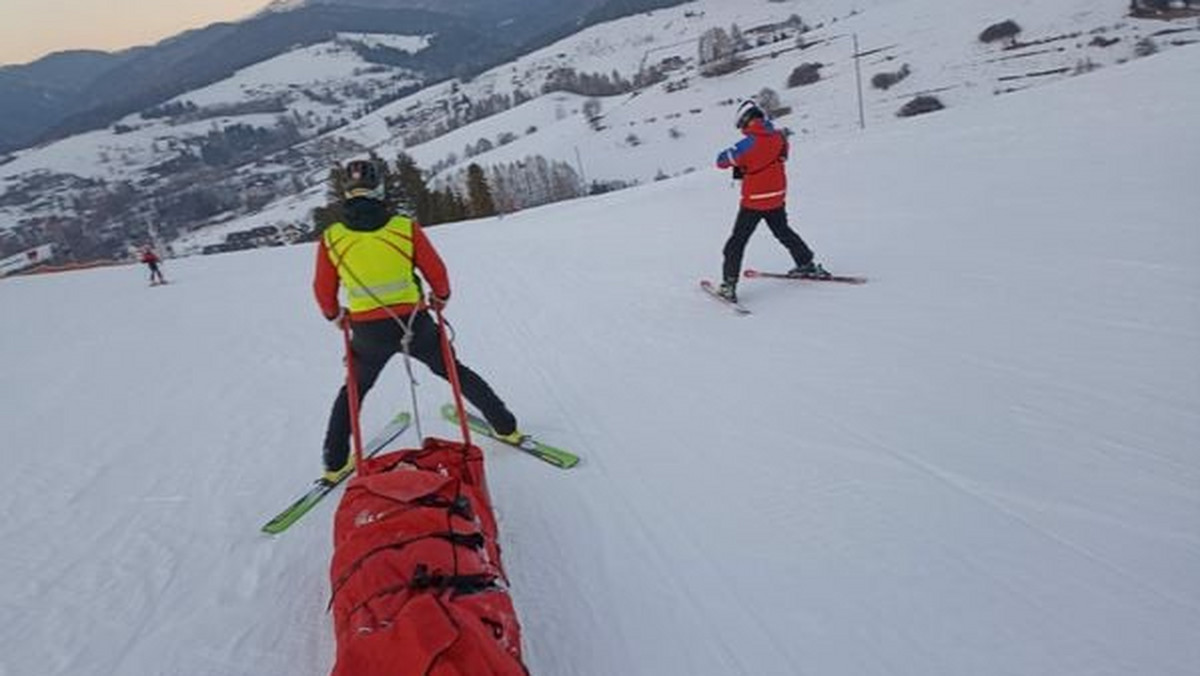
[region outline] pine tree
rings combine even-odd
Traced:
[[[433,224],[433,205],[430,192],[420,169],[412,157],[404,153],[400,153],[397,157],[395,164],[395,171],[396,195],[397,203],[403,205],[402,210],[410,216],[415,216],[418,221],[423,224]]]
[[[496,215],[496,209],[492,194],[483,170],[477,163],[473,163],[468,166],[467,173],[468,213],[471,218],[478,218]]]
[[[385,203],[391,213],[410,215],[412,207],[398,170],[384,162],[379,162],[382,170],[385,189]]]
[[[445,191],[445,205],[446,210],[444,222],[452,222],[464,220],[468,217],[468,206],[467,202],[459,192],[453,188],[448,187]]]
[[[344,214],[342,204],[345,180],[345,171],[341,165],[335,165],[330,171],[327,181],[327,205],[315,208],[312,213],[314,224],[314,231],[320,233],[331,224],[344,220]]]

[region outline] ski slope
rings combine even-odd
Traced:
[[[871,277],[863,287],[745,281],[740,296],[756,314],[742,318],[700,294],[696,280],[715,275],[736,206],[736,187],[711,170],[618,193],[429,231],[449,265],[455,290],[448,312],[461,358],[491,381],[529,430],[581,453],[585,462],[567,473],[483,441],[531,673],[548,676],[1023,675],[1193,675],[1200,659],[1200,259],[1196,181],[1200,142],[1200,48],[1192,46],[1060,83],[868,131],[798,144],[790,164],[792,221],[830,269]],[[280,538],[265,538],[257,529],[317,473],[325,415],[342,375],[340,334],[321,319],[311,296],[312,246],[167,261],[168,287],[147,288],[142,268],[122,267],[2,281],[0,461],[10,474],[0,504],[0,675],[323,675],[332,666],[333,640],[327,606],[332,500]],[[369,430],[410,402],[404,368],[396,362],[368,398],[363,417]],[[419,418],[425,435],[455,434],[436,414],[449,389],[418,365]],[[786,267],[786,255],[763,228],[749,247],[746,264],[765,269]]]

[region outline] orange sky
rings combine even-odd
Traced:
[[[0,0],[0,65],[27,63],[54,51],[85,48],[112,51],[138,45],[151,44],[182,31],[216,22],[243,18],[268,4],[270,0]]]

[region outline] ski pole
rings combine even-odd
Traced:
[[[447,377],[452,387],[456,409],[465,446],[471,446],[470,430],[467,421],[460,381],[457,369],[457,362],[447,335],[446,324],[441,308],[435,305],[434,309],[438,322],[438,327],[444,362],[447,370]]]
[[[353,450],[355,462],[355,467],[359,468],[360,474],[363,466],[363,454],[359,415],[360,402],[357,381],[354,368],[354,361],[351,342],[351,336],[348,319],[342,319],[341,324],[344,339],[345,361],[347,371],[346,380],[346,386],[348,397],[352,436],[354,444]]]

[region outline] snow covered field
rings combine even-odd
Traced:
[[[1194,675],[1200,654],[1200,196],[1195,189],[1200,143],[1200,48],[1192,46],[1049,86],[851,135],[800,144],[791,160],[791,219],[830,269],[871,277],[863,287],[746,281],[740,295],[756,314],[741,318],[701,295],[695,281],[716,274],[737,199],[728,177],[712,171],[498,219],[431,229],[456,286],[449,312],[462,359],[487,376],[529,430],[583,454],[583,465],[565,473],[490,443],[484,445],[531,673],[547,676],[980,675]],[[342,373],[339,334],[320,318],[310,295],[311,246],[168,261],[169,287],[146,288],[143,270],[129,266],[0,282],[1,464],[10,474],[0,502],[0,675],[317,675],[331,667],[333,638],[326,610],[332,500],[276,540],[257,529],[318,471],[323,422]],[[365,425],[371,429],[410,400],[399,361],[366,400]],[[444,383],[418,367],[423,432],[453,436],[435,412],[450,395]],[[788,262],[764,228],[751,243],[746,264],[769,270]]]

